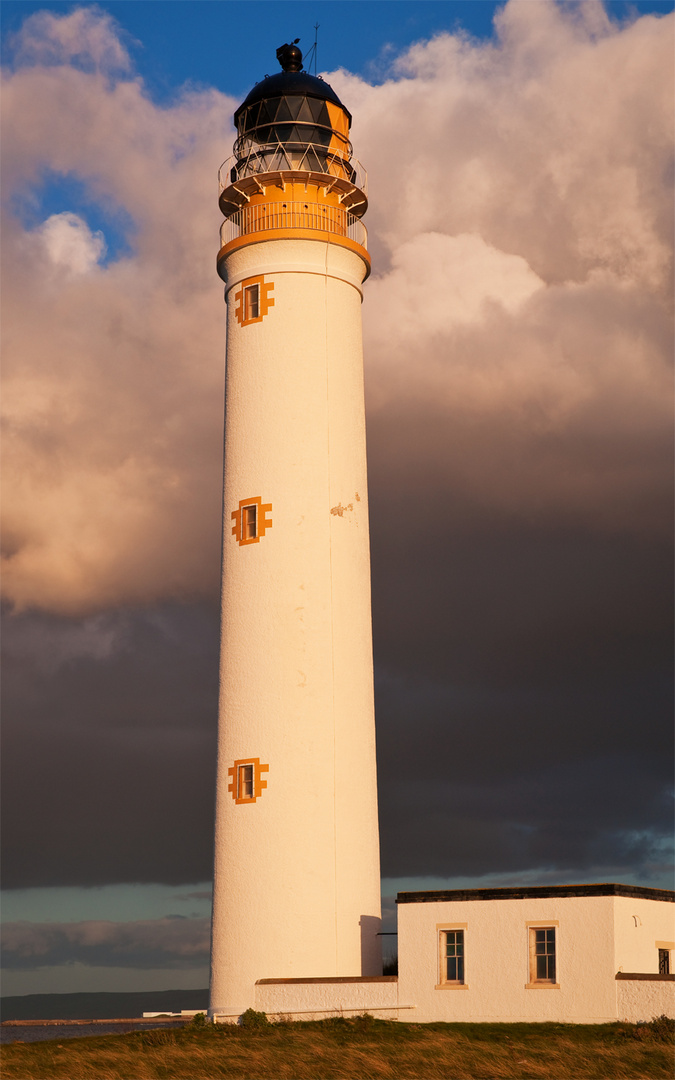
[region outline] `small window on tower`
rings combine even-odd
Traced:
[[[664,975],[670,975],[670,950],[665,948],[658,948],[659,966],[659,974]]]
[[[237,759],[228,770],[229,781],[228,790],[236,804],[246,804],[255,803],[267,787],[267,780],[262,778],[262,774],[268,772],[270,765],[261,763],[259,758]]]
[[[247,326],[261,322],[275,304],[272,294],[274,287],[274,282],[265,280],[264,275],[259,275],[244,280],[234,294],[235,305],[234,310],[234,316],[240,326]]]
[[[242,507],[242,540],[250,540],[256,538],[257,534],[257,504]]]
[[[251,320],[258,319],[260,315],[260,286],[257,282],[256,284],[245,287],[244,294],[244,318],[247,322]]]
[[[254,799],[254,773],[253,764],[245,764],[238,767],[238,784],[237,799]]]
[[[268,529],[272,527],[272,520],[266,516],[272,509],[272,503],[262,503],[261,496],[251,496],[239,501],[238,508],[231,513],[231,518],[233,522],[232,533],[240,545],[258,544]]]

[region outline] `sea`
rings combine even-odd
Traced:
[[[143,1012],[179,1013],[183,1010],[208,1010],[208,989],[198,990],[191,989],[114,993],[87,993],[8,996],[0,998],[0,1043],[40,1041],[50,1039],[58,1040],[154,1028],[183,1026],[188,1020],[178,1018],[170,1020],[142,1019]]]

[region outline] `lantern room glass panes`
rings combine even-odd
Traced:
[[[290,95],[255,102],[238,117],[238,138],[235,144],[235,155],[238,160],[232,174],[232,183],[239,177],[268,171],[301,170],[326,173],[341,176],[353,182],[354,170],[349,163],[352,151],[347,135],[346,116],[344,132],[333,126],[326,101],[304,95]]]
[[[277,129],[281,125],[295,121],[304,128],[303,141],[328,145],[333,132],[326,101],[296,94],[253,103],[239,118],[238,131],[239,136],[247,136],[256,142],[261,143],[276,141],[281,137]]]

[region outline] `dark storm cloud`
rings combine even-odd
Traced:
[[[210,941],[210,918],[186,918],[175,916],[152,920],[118,923],[100,920],[75,923],[44,923],[15,922],[5,924],[2,931],[3,964],[7,970],[26,970],[69,963],[78,963],[96,967],[165,968],[190,968],[208,961]]]
[[[3,802],[5,887],[101,884],[111,882],[183,882],[207,880],[211,877],[217,699],[218,613],[214,609],[169,607],[152,613],[117,613],[85,627],[63,619],[36,614],[9,618],[5,635]],[[53,655],[70,636],[70,655]]]
[[[379,774],[383,871],[386,875],[483,875],[555,867],[596,874],[601,866],[661,881],[672,811],[668,796],[672,747],[669,720],[669,603],[659,548],[638,539],[615,541],[487,522],[477,511],[474,536],[466,522],[458,535],[449,527],[425,547],[424,559],[397,538],[398,501],[386,494],[373,500],[373,566]],[[179,882],[208,879],[211,873],[217,664],[217,612],[168,607],[160,613],[110,616],[71,642],[72,655],[50,656],[49,641],[61,646],[78,623],[41,616],[14,616],[5,635],[5,886],[150,881]]]
[[[552,867],[589,875],[642,875],[645,881],[664,879],[672,830],[671,629],[670,550],[664,541],[555,529],[487,516],[479,509],[458,506],[459,528],[436,513],[436,534],[425,541],[391,539],[398,505],[381,495],[372,499],[372,532],[379,778],[384,876],[414,875],[467,876]],[[409,490],[403,506],[430,507],[435,499],[420,470],[416,496]]]

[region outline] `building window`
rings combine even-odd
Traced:
[[[265,281],[264,274],[243,280],[234,295],[235,303],[234,314],[238,323],[243,326],[261,322],[275,302],[271,294],[274,289],[274,281]]]
[[[237,798],[241,800],[254,798],[254,768],[252,764],[247,764],[238,766],[237,791]]]
[[[242,539],[249,540],[256,538],[257,534],[257,504],[242,507]]]
[[[465,932],[467,924],[457,924],[449,926],[441,924],[436,926],[439,933],[438,939],[439,957],[439,981],[435,989],[450,988],[454,987],[468,989],[465,979]]]
[[[227,771],[231,779],[228,790],[237,804],[248,803],[254,803],[261,795],[263,790],[267,788],[267,780],[262,778],[262,773],[269,771],[269,765],[260,763],[260,758],[238,759]]]
[[[268,529],[272,527],[272,520],[266,516],[272,509],[272,503],[263,504],[261,496],[240,500],[238,508],[231,513],[232,524],[232,534],[240,545],[258,543]]]
[[[244,321],[249,322],[260,317],[260,284],[256,284],[245,287],[244,292]]]
[[[530,984],[556,985],[556,932],[554,927],[530,927]]]
[[[658,949],[659,969],[659,974],[664,975],[670,975],[670,949],[660,948]]]
[[[445,944],[445,968],[443,981],[449,983],[464,983],[464,930],[446,930],[444,934]]]

